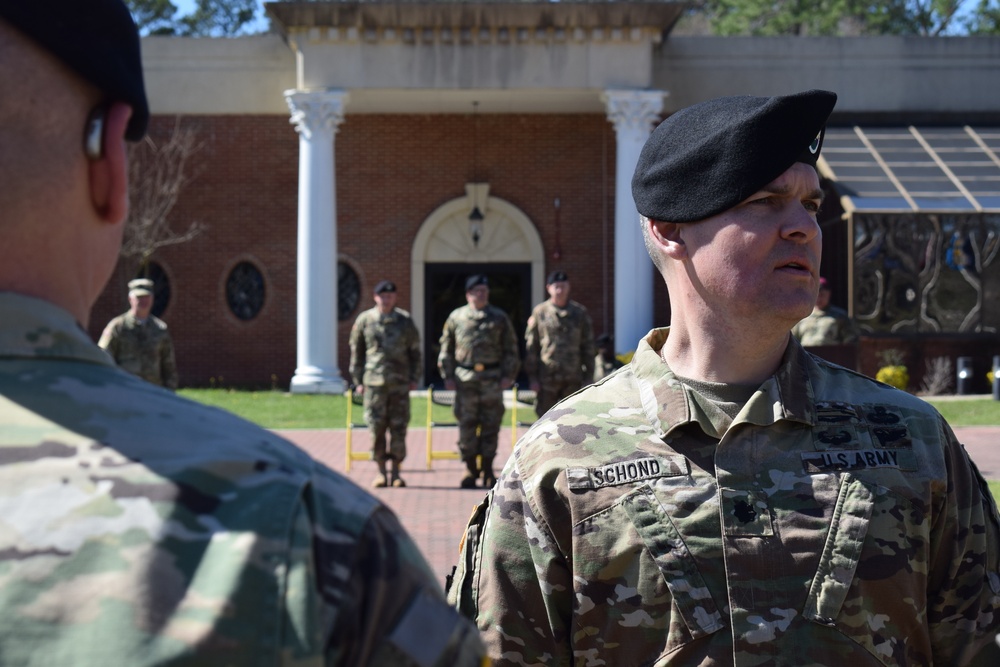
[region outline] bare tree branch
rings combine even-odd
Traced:
[[[157,249],[190,241],[206,228],[202,223],[193,220],[184,232],[172,229],[169,217],[179,198],[182,189],[196,177],[197,173],[191,173],[188,162],[201,147],[194,130],[182,127],[179,116],[167,141],[158,143],[149,136],[129,148],[130,209],[120,255],[138,261],[141,268],[145,267]]]

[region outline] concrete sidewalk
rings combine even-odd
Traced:
[[[291,430],[278,432],[330,467],[346,475],[356,483],[372,492],[394,510],[442,581],[457,560],[459,541],[472,510],[486,494],[484,489],[458,489],[458,483],[464,473],[464,464],[457,460],[434,460],[431,471],[426,466],[426,429],[416,427],[408,432],[408,457],[404,464],[405,488],[372,489],[370,484],[377,471],[373,461],[353,461],[350,472],[346,471],[346,430]],[[955,432],[986,479],[1000,481],[1000,426],[956,428]],[[457,431],[454,427],[439,427],[432,430],[432,446],[433,450],[456,451]],[[496,466],[497,473],[512,451],[512,434],[510,428],[501,430]],[[365,428],[354,428],[351,435],[353,452],[368,452],[370,440]],[[516,435],[523,435],[527,428],[519,428]]]

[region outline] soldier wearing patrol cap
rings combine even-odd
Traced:
[[[489,303],[489,284],[486,275],[477,274],[469,277],[465,284],[467,304],[453,311],[446,320],[440,340],[438,367],[447,389],[456,391],[453,411],[459,425],[459,452],[468,469],[460,483],[460,488],[474,488],[481,474],[484,488],[490,488],[495,482],[493,463],[497,449],[499,432],[504,412],[503,390],[512,386],[520,365],[514,328],[506,313]]]
[[[525,335],[526,348],[525,363],[531,390],[536,392],[535,411],[540,416],[549,410],[554,404],[592,381],[595,355],[592,325],[588,311],[583,305],[570,299],[571,284],[565,271],[557,270],[549,274],[546,281],[547,300],[535,306],[528,320]]]
[[[371,433],[373,458],[380,472],[372,482],[375,487],[402,487],[406,484],[400,474],[401,465],[406,456],[406,436],[410,415],[409,392],[416,388],[419,377],[421,357],[419,333],[408,312],[396,307],[397,287],[391,280],[381,280],[374,286],[375,307],[365,311],[357,317],[350,333],[350,373],[357,391],[363,394],[365,419]]]
[[[118,257],[127,210],[127,140],[141,140],[148,120],[138,32],[122,0],[0,0],[0,357],[0,661],[5,665],[68,665],[90,667],[145,665],[273,665],[480,666],[484,650],[474,626],[447,605],[439,583],[391,511],[340,475],[320,465],[289,442],[236,416],[183,399],[119,369],[86,333],[92,307],[110,277]],[[133,283],[132,294],[148,299],[151,283]]]
[[[154,293],[154,282],[149,279],[140,278],[129,281],[128,289],[129,310],[111,320],[106,326],[97,344],[107,352],[121,368],[151,383],[173,390],[179,387],[174,348],[166,323],[151,313]]]
[[[819,283],[821,233],[817,218],[824,197],[815,165],[836,95],[820,90],[785,96],[720,98],[678,111],[656,127],[641,152],[632,185],[647,247],[668,288],[672,326],[651,331],[638,345],[631,364],[560,403],[558,418],[538,422],[523,438],[470,526],[449,598],[478,623],[491,655],[511,664],[730,665],[1000,665],[993,639],[1000,627],[1000,518],[985,483],[944,419],[925,402],[809,354],[790,335],[790,328],[813,308]]]

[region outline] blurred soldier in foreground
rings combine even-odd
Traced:
[[[473,275],[467,279],[465,287],[467,304],[453,311],[446,320],[440,340],[438,367],[447,389],[455,391],[454,413],[459,425],[459,451],[468,471],[460,482],[461,488],[475,488],[477,479],[482,475],[484,488],[492,487],[495,482],[493,464],[498,444],[498,436],[504,412],[503,390],[511,387],[520,365],[514,329],[506,313],[488,303],[489,293],[488,281],[485,275]],[[481,457],[482,469],[477,465],[477,457]]]
[[[406,485],[400,474],[401,465],[406,455],[406,436],[410,415],[409,392],[416,388],[420,370],[421,357],[419,333],[408,312],[396,307],[397,289],[393,282],[384,279],[375,285],[374,294],[376,306],[362,313],[357,317],[350,334],[350,373],[359,392],[363,393],[365,417],[371,433],[374,460],[378,464],[379,474],[372,483],[376,487],[402,487]],[[387,459],[390,465],[390,473],[386,468]],[[390,436],[387,449],[387,430]]]
[[[596,340],[598,352],[595,359],[593,382],[597,382],[623,366],[622,362],[615,356],[613,338],[607,334],[601,334]]]
[[[153,302],[154,281],[147,279],[134,279],[128,283],[129,291],[128,296],[130,307],[129,311],[111,320],[102,333],[98,345],[109,353],[116,363],[125,370],[149,382],[174,390],[179,386],[173,344],[165,323],[151,313]]]
[[[810,355],[788,332],[816,303],[822,240],[817,218],[823,196],[815,166],[836,95],[820,90],[787,96],[717,98],[674,113],[654,130],[640,154],[632,185],[647,247],[669,290],[671,327],[653,330],[640,342],[629,366],[560,403],[560,409],[539,420],[518,444],[492,491],[473,517],[450,597],[477,622],[498,664],[858,666],[999,665],[994,636],[1000,626],[1000,518],[985,483],[943,418],[927,402]]]
[[[830,303],[832,291],[826,279],[821,277],[818,294],[815,305],[811,313],[792,328],[792,335],[805,347],[846,344],[857,342],[858,334],[856,326],[846,311]]]
[[[127,208],[126,142],[143,138],[149,117],[143,83],[138,32],[122,0],[0,0],[0,431],[0,661],[5,665],[72,665],[76,667],[223,665],[479,665],[482,647],[474,627],[448,607],[431,571],[390,510],[286,441],[230,414],[190,402],[121,370],[85,334],[91,308],[109,278],[117,260]]]
[[[585,307],[569,298],[571,286],[567,274],[562,271],[554,271],[547,276],[546,287],[549,298],[534,308],[528,321],[525,335],[526,343],[525,369],[529,377],[531,390],[536,392],[535,412],[540,416],[549,410],[554,404],[590,382],[594,372],[594,346],[591,319]]]

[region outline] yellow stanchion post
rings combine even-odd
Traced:
[[[426,470],[432,470],[432,429],[433,425],[432,418],[433,388],[428,384],[427,393],[426,426]]]
[[[518,385],[516,382],[512,387],[512,402],[511,425],[511,431],[512,435],[511,439],[512,451],[517,440],[517,432],[518,422],[517,417],[518,395]]]
[[[345,450],[346,458],[345,467],[347,473],[351,471],[353,458],[352,445],[352,439],[353,423],[352,418],[353,398],[352,394],[353,390],[349,385],[345,393],[347,405],[346,408],[346,429]]]

